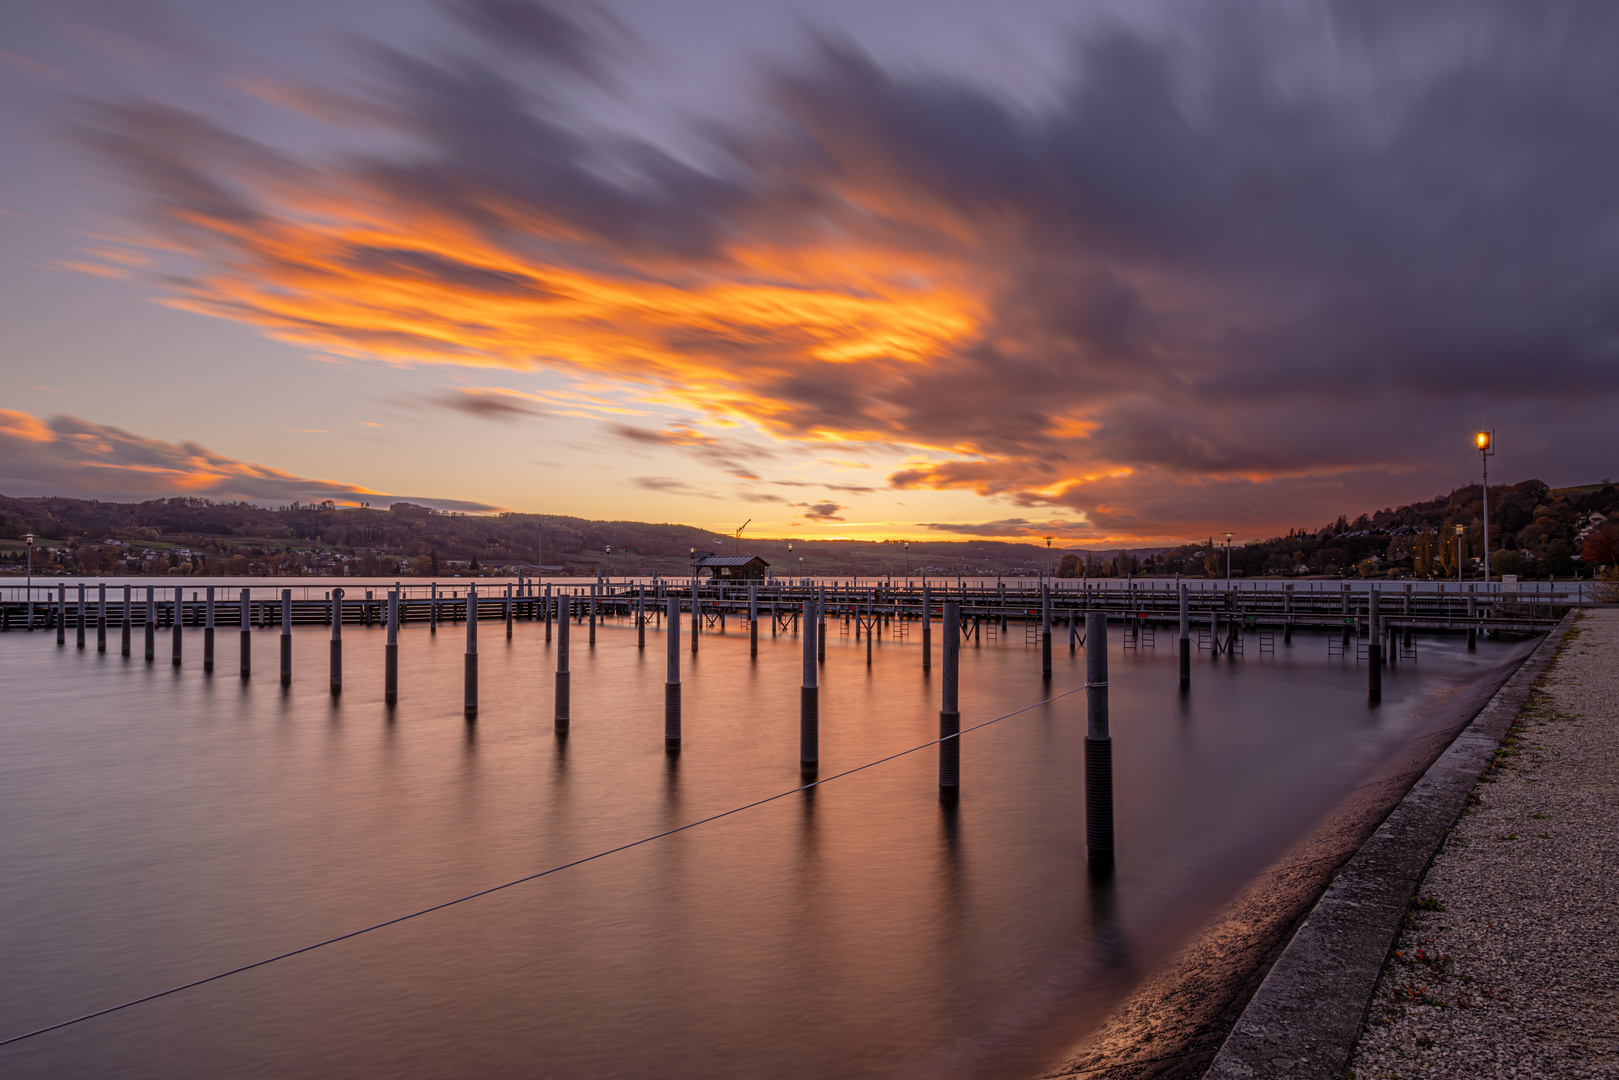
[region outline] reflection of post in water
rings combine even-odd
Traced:
[[[964,908],[965,894],[965,878],[962,864],[959,825],[960,806],[957,800],[942,800],[940,805],[941,845],[941,896],[945,913],[952,917],[958,917]]]
[[[666,745],[664,781],[665,827],[672,828],[679,824],[680,804],[679,770],[680,744],[677,742]]]
[[[1092,863],[1088,884],[1088,894],[1091,935],[1098,964],[1103,971],[1115,971],[1126,966],[1130,959],[1128,941],[1124,932],[1118,908],[1117,887],[1116,879],[1111,870],[1099,870]]]

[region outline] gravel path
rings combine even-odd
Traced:
[[[1619,609],[1589,611],[1569,634],[1559,657],[1544,674],[1426,875],[1378,986],[1349,1074],[1356,1080],[1619,1077],[1619,753]]]

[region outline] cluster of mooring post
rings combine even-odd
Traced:
[[[818,669],[815,641],[817,626],[814,602],[806,600],[803,609],[803,682],[801,690],[800,756],[801,775],[813,777],[818,769],[819,747]]]
[[[959,676],[960,624],[960,605],[954,602],[946,602],[943,610],[944,638],[942,662],[942,689],[939,722],[939,782],[941,797],[948,802],[954,802],[959,796],[960,774],[960,717],[958,692]]]
[[[1113,801],[1109,720],[1107,653],[1107,615],[1102,612],[1088,612],[1086,619],[1086,660],[1087,728],[1085,740],[1085,784],[1087,861],[1096,872],[1111,872],[1114,860]]]

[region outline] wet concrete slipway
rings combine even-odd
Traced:
[[[662,631],[649,632],[644,652],[627,622],[602,626],[593,649],[574,631],[571,730],[560,738],[551,717],[554,657],[540,623],[484,624],[478,719],[462,718],[462,628],[402,630],[399,704],[382,704],[382,629],[346,628],[343,694],[327,692],[325,633],[295,630],[296,680],[285,693],[274,678],[275,632],[254,634],[262,675],[200,671],[200,631],[185,630],[187,662],[177,669],[17,631],[0,639],[0,1040],[432,907],[787,791],[787,797],[498,891],[161,998],[0,1046],[0,1076],[1028,1077],[1046,1070],[1122,1076],[1200,1069],[1266,955],[1392,803],[1534,646],[1427,637],[1385,677],[1381,705],[1367,707],[1364,662],[1329,655],[1325,637],[1300,632],[1274,652],[1194,662],[1192,690],[1180,693],[1173,642],[1127,652],[1116,626],[1109,646],[1119,868],[1111,883],[1092,884],[1084,857],[1084,654],[1059,645],[1049,685],[1021,630],[962,649],[962,726],[1015,714],[964,737],[960,804],[940,804],[933,747],[799,792],[797,639],[762,635],[756,660],[735,625],[683,656],[685,740],[678,757],[664,751]],[[938,670],[922,672],[918,640],[880,639],[872,659],[832,622],[821,679],[821,778],[924,743],[938,735]]]

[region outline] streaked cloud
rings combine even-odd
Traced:
[[[612,427],[625,442],[688,455],[744,483],[762,479],[760,440],[846,458],[913,455],[888,477],[891,489],[968,492],[1017,511],[1073,514],[1093,536],[1146,539],[1319,524],[1347,507],[1381,505],[1453,486],[1474,424],[1537,434],[1519,460],[1599,473],[1619,395],[1618,233],[1619,97],[1611,89],[1619,10],[1596,0],[1530,6],[1511,0],[1244,0],[1218,5],[1161,2],[1162,17],[1097,28],[1075,42],[1068,79],[1037,109],[942,73],[893,72],[851,46],[824,38],[768,77],[749,121],[712,129],[704,151],[684,157],[589,119],[616,67],[645,47],[595,7],[465,0],[447,6],[453,26],[443,47],[412,54],[375,46],[376,78],[344,122],[369,124],[342,158],[284,149],[217,118],[148,100],[104,101],[87,109],[78,128],[141,192],[171,302],[331,353],[484,368],[545,369],[706,418],[704,424]],[[708,493],[687,481],[643,477],[654,490]],[[460,407],[510,418],[501,397]],[[758,434],[755,442],[712,434],[728,423]]]
[[[191,442],[174,443],[135,435],[119,428],[61,415],[44,420],[23,412],[0,410],[0,492],[13,496],[53,495],[124,500],[184,496],[277,505],[298,501],[381,502],[400,499],[444,509],[483,513],[501,508],[482,503],[391,494],[337,481],[303,477],[264,465],[232,459]]]

